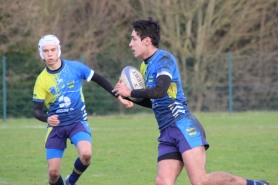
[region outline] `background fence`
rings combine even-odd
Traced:
[[[214,55],[210,54],[204,55],[198,60],[193,57],[186,59],[186,65],[182,66],[178,59],[184,88],[185,96],[187,97],[189,109],[193,111],[225,112],[261,110],[277,110],[278,106],[278,58],[276,53],[225,53],[224,54]],[[1,56],[1,63],[1,103],[0,110],[2,119],[17,117],[32,117],[32,111],[33,107],[32,98],[33,88],[36,78],[43,68],[45,64],[41,60],[35,57],[25,56]],[[152,111],[136,105],[133,109],[126,109],[117,100],[95,83],[91,83],[84,82],[84,93],[87,107],[87,111],[89,115],[127,114]],[[118,80],[120,73],[124,66],[131,65],[139,68],[141,62],[130,56],[107,56],[98,55],[86,57],[81,56],[75,57],[65,57],[68,59],[77,60],[84,63],[96,71],[104,76],[114,85]]]

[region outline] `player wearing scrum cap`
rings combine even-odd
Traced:
[[[76,148],[79,155],[75,161],[73,170],[71,174],[66,177],[66,185],[74,185],[80,176],[87,168],[90,165],[92,152],[92,141],[90,128],[87,121],[87,113],[85,107],[85,103],[82,91],[82,80],[90,81],[94,81],[114,96],[118,98],[127,108],[134,106],[132,102],[123,99],[112,93],[113,88],[109,82],[103,77],[87,66],[79,62],[66,60],[60,58],[61,54],[61,48],[59,39],[53,35],[45,35],[39,40],[38,47],[41,58],[45,61],[46,67],[38,76],[34,87],[33,99],[34,105],[33,113],[35,118],[43,122],[47,122],[47,132],[45,141],[46,157],[48,164],[49,185],[64,185],[60,170],[63,154],[66,147],[66,141],[69,138]],[[46,114],[43,111],[44,103],[48,110]]]

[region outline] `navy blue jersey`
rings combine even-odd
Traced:
[[[186,99],[183,92],[182,84],[181,79],[176,61],[172,54],[164,50],[159,50],[149,59],[147,64],[144,62],[141,64],[140,71],[144,77],[146,88],[148,88],[156,86],[156,80],[159,75],[168,75],[171,79],[171,83],[168,89],[167,94],[163,98],[159,98],[151,99],[152,103],[152,108],[154,112],[160,131],[161,131],[178,120],[189,114],[188,107],[187,109]]]
[[[33,98],[33,102],[44,102],[48,110],[48,116],[54,115],[58,115],[60,122],[58,126],[62,126],[71,124],[75,122],[86,121],[87,119],[87,115],[85,107],[85,102],[84,97],[82,91],[82,80],[90,81],[94,73],[94,71],[87,66],[79,62],[66,60],[62,59],[62,66],[59,70],[55,71],[51,71],[46,68],[43,70],[37,78],[34,89]]]

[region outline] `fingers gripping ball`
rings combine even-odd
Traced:
[[[123,83],[129,88],[133,90],[134,89],[141,89],[145,88],[145,86],[144,79],[142,75],[138,69],[132,66],[127,66],[122,70],[121,75],[122,83]],[[130,99],[135,102],[143,101],[142,100],[142,98],[127,97]]]

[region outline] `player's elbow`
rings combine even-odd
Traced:
[[[159,98],[162,98],[166,96],[167,92],[168,91],[163,91],[161,90],[157,92],[157,96],[155,97]]]
[[[38,121],[39,120],[43,122],[47,122],[47,115],[42,112],[43,111],[35,108],[33,109],[33,113],[34,119],[35,117]]]
[[[35,119],[36,117],[36,119],[41,121],[40,117],[36,110],[33,110],[33,115]]]
[[[33,117],[37,119],[37,113],[36,109],[33,109]]]
[[[162,93],[158,98],[162,98],[166,96],[166,93]]]

